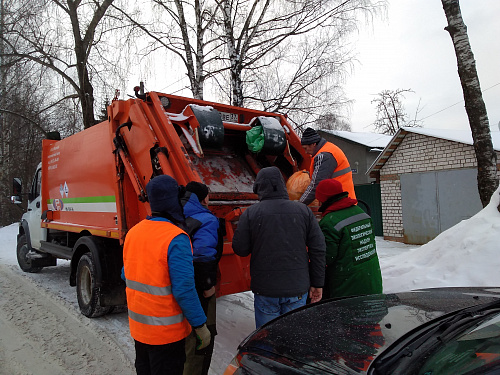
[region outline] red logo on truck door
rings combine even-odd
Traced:
[[[57,211],[62,211],[63,209],[63,201],[60,199],[54,199],[53,204],[53,209]]]

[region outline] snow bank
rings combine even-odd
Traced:
[[[392,257],[380,259],[384,283],[384,292],[393,292],[431,287],[460,286],[495,286],[499,284],[498,271],[500,267],[500,257],[498,253],[500,238],[500,214],[497,209],[500,198],[500,187],[493,196],[488,206],[471,218],[463,221],[444,232],[428,243],[420,247]]]

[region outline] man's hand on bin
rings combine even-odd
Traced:
[[[206,325],[207,324],[203,324],[202,326],[195,328],[194,328],[196,336],[197,343],[196,350],[200,350],[206,347],[210,344],[211,338],[211,334]]]

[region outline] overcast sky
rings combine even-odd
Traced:
[[[377,18],[372,26],[362,27],[359,34],[355,38],[358,63],[354,65],[354,70],[347,82],[346,91],[348,97],[355,100],[350,115],[353,131],[372,131],[376,113],[375,106],[371,102],[381,90],[410,89],[415,93],[408,93],[404,102],[408,114],[413,116],[420,100],[420,112],[418,117],[424,121],[424,128],[463,129],[468,127],[468,119],[464,108],[463,95],[457,71],[457,64],[451,39],[444,27],[448,24],[440,0],[389,0],[390,5],[385,19]],[[500,24],[500,0],[460,0],[462,16],[468,29],[469,40],[475,57],[478,74],[489,119],[491,129],[497,131],[500,118]]]
[[[412,118],[420,102],[418,118],[423,120],[423,127],[445,129],[468,129],[469,125],[463,102],[463,95],[459,79],[455,54],[450,36],[444,28],[447,24],[441,0],[388,0],[389,6],[384,17],[375,18],[371,25],[360,24],[359,34],[353,35],[351,48],[355,51],[357,58],[345,87],[347,97],[355,101],[347,115],[354,131],[363,132],[373,131],[373,123],[376,115],[375,106],[371,102],[381,90],[411,89],[415,93],[407,93],[404,103],[407,112]],[[460,0],[462,15],[468,30],[469,40],[475,57],[478,74],[489,119],[491,129],[497,132],[500,119],[500,20],[500,0]],[[126,93],[141,80],[145,81],[147,90],[157,91],[192,97],[185,71],[176,59],[162,58],[161,63],[145,62],[135,65],[141,72],[130,72],[133,77],[127,87]],[[208,100],[214,100],[212,93],[207,86],[205,93]],[[153,72],[163,72],[166,68],[169,73],[157,75]],[[180,71],[180,75],[172,75],[171,71]]]

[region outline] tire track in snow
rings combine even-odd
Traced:
[[[62,304],[54,303],[54,297],[34,286],[28,278],[15,272],[6,266],[0,264],[0,374],[25,375],[34,374],[39,375],[70,374],[115,374],[126,375],[135,373],[133,365],[113,339],[111,338],[94,323],[86,317],[76,315]]]

